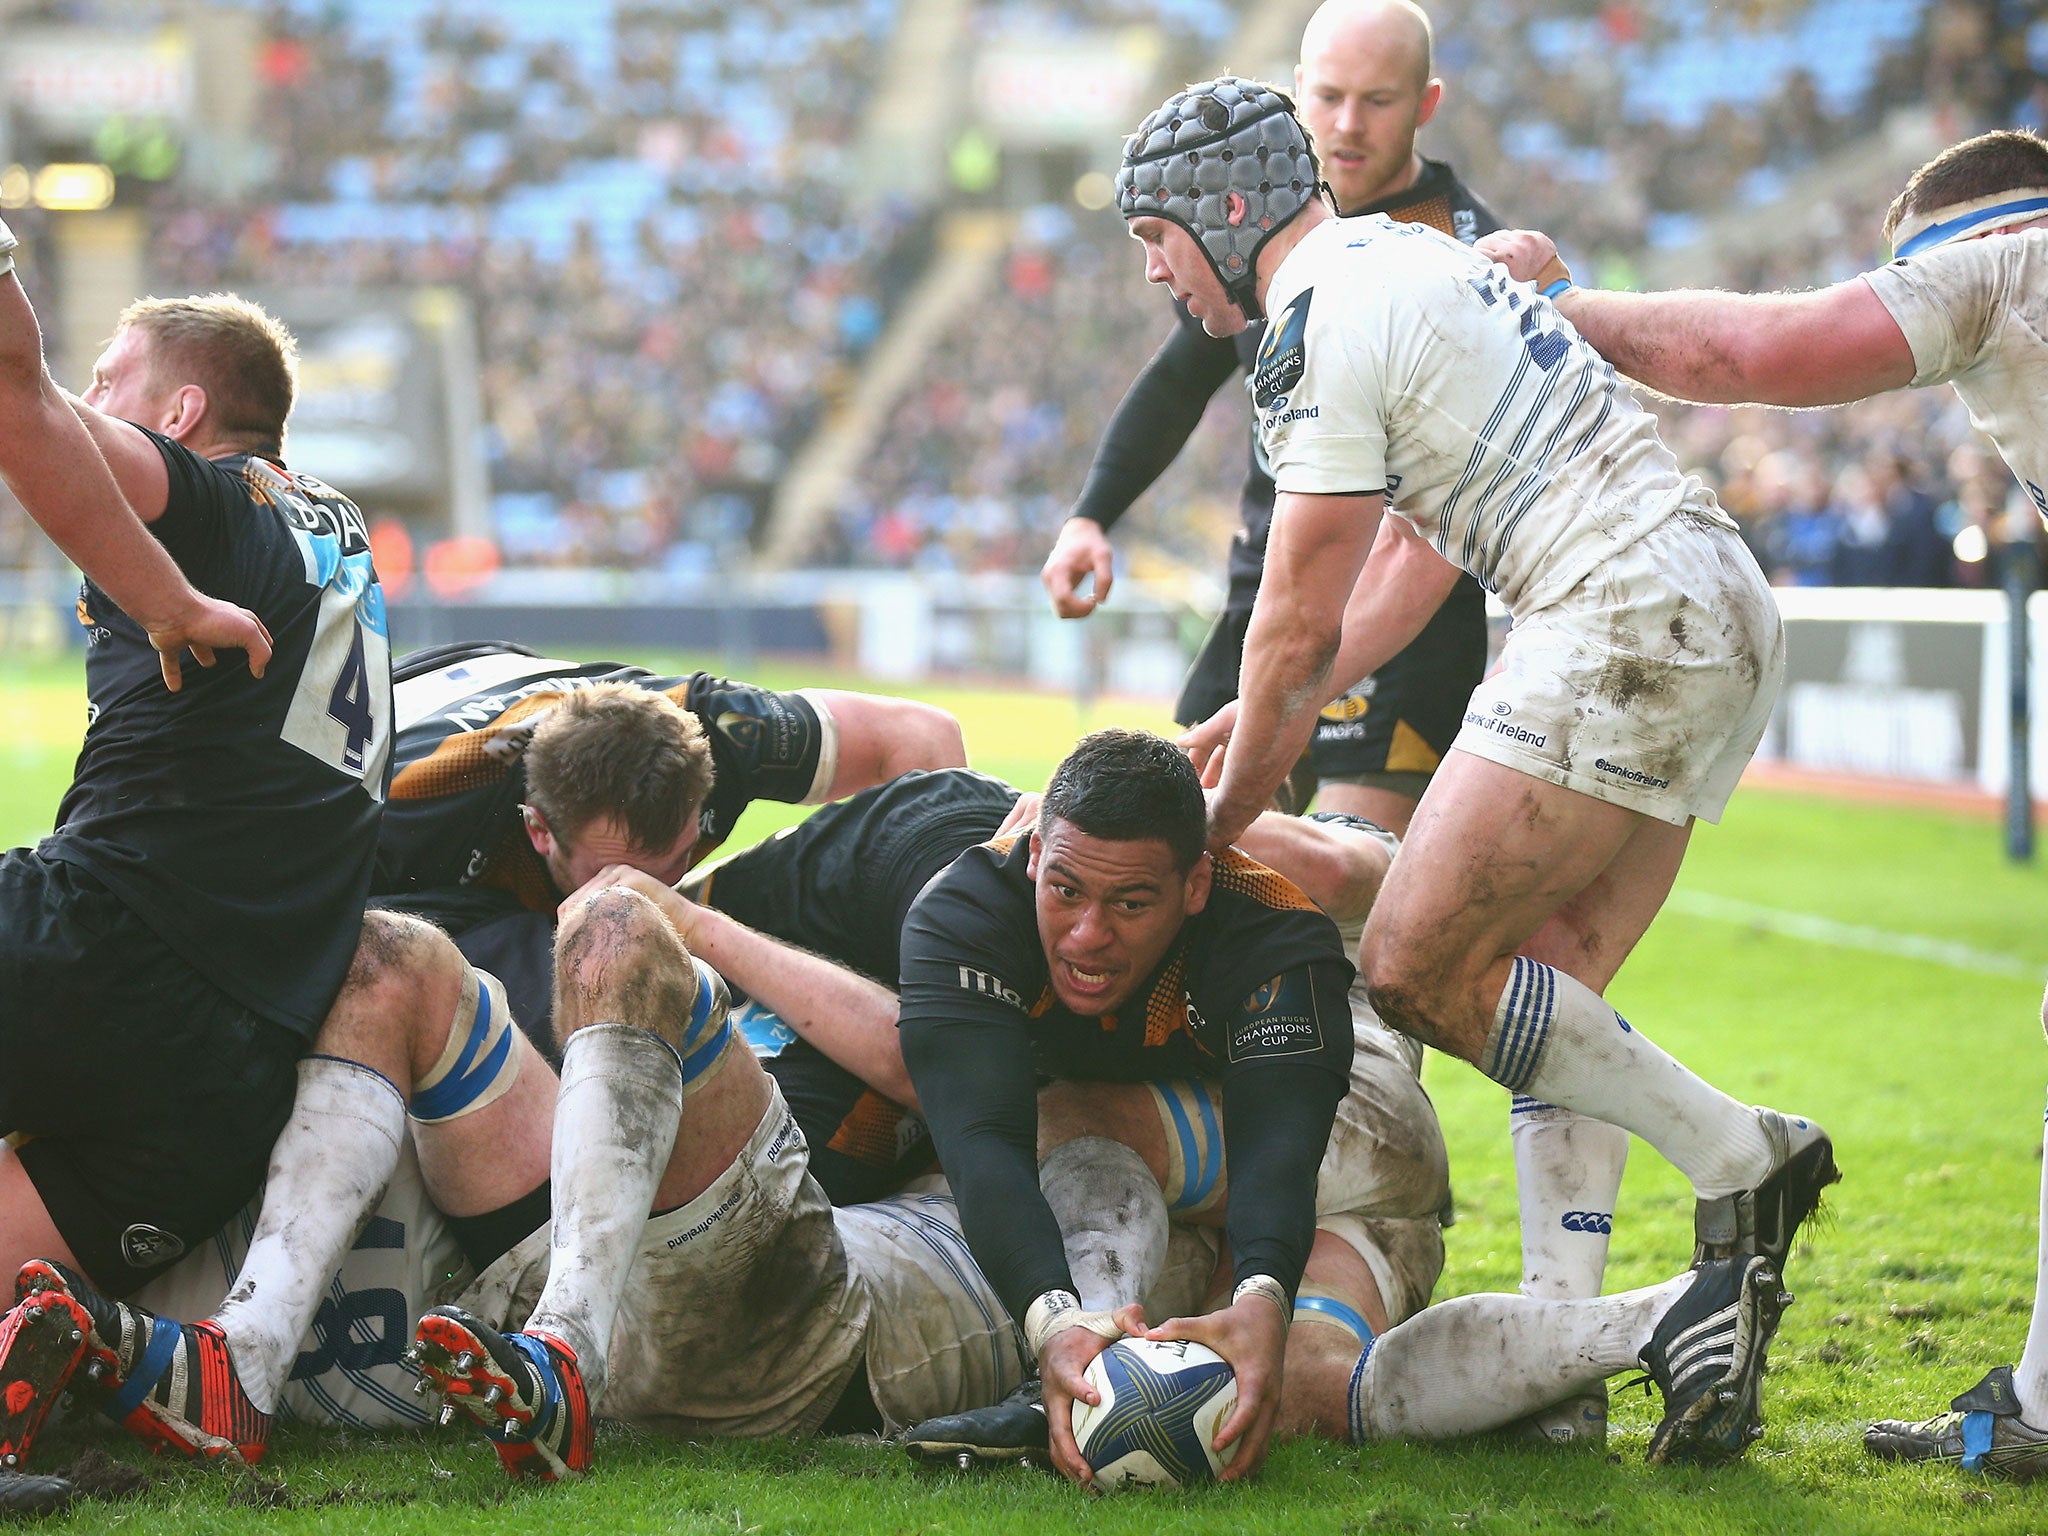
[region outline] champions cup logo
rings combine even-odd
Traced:
[[[1278,323],[1269,329],[1262,343],[1253,377],[1252,391],[1255,407],[1261,412],[1279,408],[1302,378],[1305,366],[1305,330],[1313,292],[1312,288],[1302,291],[1290,304]]]
[[[1255,989],[1248,1000],[1247,1006],[1249,1013],[1262,1014],[1269,1012],[1278,1000],[1283,976],[1277,975]]]
[[[737,745],[747,750],[756,747],[761,729],[761,721],[746,715],[730,711],[721,714],[717,720],[718,729]]]

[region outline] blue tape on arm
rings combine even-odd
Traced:
[[[1552,301],[1575,286],[1569,277],[1559,279],[1540,290],[1542,296]]]

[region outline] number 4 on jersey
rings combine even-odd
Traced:
[[[365,753],[375,733],[372,686],[365,654],[365,646],[361,624],[353,624],[350,647],[335,682],[327,704],[327,715],[342,725],[346,734],[343,752],[343,764],[349,771],[360,774],[364,769]]]

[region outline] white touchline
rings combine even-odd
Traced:
[[[1961,943],[1918,934],[1901,933],[1837,921],[1809,913],[1782,910],[1744,901],[1681,888],[1672,892],[1665,907],[1687,915],[1738,924],[1817,943],[1927,961],[1959,969],[2038,982],[2048,976],[2048,964],[2011,955],[1977,949]]]

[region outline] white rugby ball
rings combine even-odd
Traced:
[[[1104,1493],[1129,1485],[1177,1487],[1212,1478],[1228,1459],[1212,1449],[1215,1435],[1236,1404],[1238,1392],[1232,1369],[1219,1355],[1200,1343],[1126,1338],[1114,1343],[1093,1360],[1085,1375],[1102,1399],[1095,1407],[1077,1398],[1073,1405],[1073,1429],[1080,1453],[1094,1471],[1094,1485]]]

